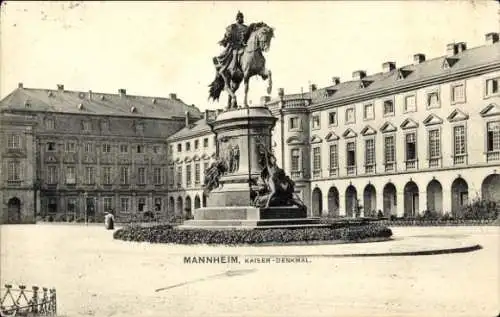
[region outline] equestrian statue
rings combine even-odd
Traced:
[[[244,84],[244,106],[248,108],[248,99],[249,81],[251,77],[258,75],[264,80],[268,80],[267,94],[270,94],[272,90],[272,80],[271,71],[265,68],[265,59],[263,53],[269,51],[271,40],[274,36],[274,29],[263,22],[253,23],[248,26],[244,24],[244,18],[243,13],[238,12],[236,18],[236,22],[227,27],[224,38],[218,43],[225,48],[219,56],[213,58],[213,62],[215,66],[216,76],[213,82],[209,86],[209,99],[218,100],[223,89],[227,92],[228,96],[227,110],[238,108],[237,102],[236,93],[242,81]]]

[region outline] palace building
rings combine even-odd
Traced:
[[[422,53],[414,54],[412,63],[401,67],[390,61],[383,63],[381,73],[369,74],[362,70],[354,71],[351,80],[343,82],[333,76],[331,86],[320,88],[310,84],[309,91],[299,94],[286,94],[280,89],[278,98],[272,100],[264,96],[261,103],[268,106],[277,120],[273,133],[273,149],[279,164],[295,181],[297,193],[309,207],[309,216],[375,216],[379,211],[388,216],[415,216],[427,210],[442,214],[456,214],[473,199],[478,198],[500,202],[500,89],[500,46],[498,33],[488,33],[482,46],[470,48],[464,42],[447,44],[443,49],[445,56],[429,59]],[[205,118],[169,137],[169,208],[179,214],[203,206],[202,176],[215,152],[214,137],[207,123],[211,119],[208,111]]]
[[[36,215],[71,215],[75,218],[88,217],[112,209],[123,215],[146,211],[167,213],[167,137],[202,117],[198,108],[186,104],[174,94],[170,94],[169,98],[128,95],[125,89],[120,89],[118,94],[111,94],[65,90],[62,84],[56,90],[24,88],[20,83],[17,88],[0,102],[0,139],[2,143],[0,150],[1,167],[0,171],[0,222],[33,222]]]

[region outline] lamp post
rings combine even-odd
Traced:
[[[87,196],[88,196],[87,192],[84,192],[83,197],[84,195],[84,204],[85,220],[85,224],[88,225],[88,214],[87,216],[88,211]]]
[[[39,213],[37,206],[38,208],[37,199],[37,194],[40,187],[40,179],[37,177],[34,181],[33,187],[34,189],[34,214],[35,220],[36,222],[36,218],[38,215],[38,211]]]

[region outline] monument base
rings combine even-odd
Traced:
[[[272,228],[289,228],[326,226],[320,223],[320,218],[307,218],[306,210],[300,209],[294,206],[261,208],[250,206],[235,206],[233,207],[207,207],[198,209],[194,211],[194,220],[185,221],[184,224],[178,227],[180,229],[252,229],[259,228],[263,229]]]

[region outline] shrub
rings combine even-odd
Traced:
[[[66,221],[69,222],[73,222],[75,219],[74,215],[72,214],[70,214],[66,216]]]
[[[499,213],[500,206],[495,202],[484,200],[477,199],[462,209],[463,219],[473,219],[477,220],[482,219],[489,219],[493,220],[498,217]]]
[[[199,229],[176,229],[169,225],[160,225],[152,227],[144,227],[133,225],[115,231],[113,235],[114,239],[129,241],[160,243],[193,244],[214,244],[235,245],[244,244],[277,243],[342,240],[351,241],[357,241],[369,238],[388,238],[392,236],[392,232],[389,228],[379,225],[372,224],[360,226],[339,228],[329,227],[300,228],[288,229],[266,229],[244,230],[221,230]]]

